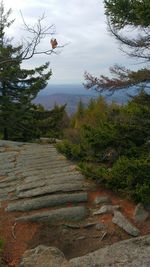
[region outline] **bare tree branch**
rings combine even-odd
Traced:
[[[22,60],[26,60],[32,58],[34,55],[41,54],[51,55],[54,51],[54,49],[49,49],[46,51],[39,51],[38,48],[39,45],[43,39],[47,36],[51,36],[55,34],[55,27],[52,23],[52,25],[47,27],[42,25],[44,18],[45,20],[45,16],[44,14],[40,17],[35,25],[31,26],[27,24],[21,12],[22,11],[20,11],[24,26],[24,30],[27,32],[31,35],[27,40],[27,44],[22,46],[24,47],[24,49],[21,56]]]
[[[27,24],[23,16],[21,10],[20,12],[24,26],[23,30],[29,34],[28,37],[24,38],[23,39],[20,46],[20,53],[14,58],[1,58],[0,61],[0,65],[7,63],[18,61],[22,61],[30,59],[34,56],[37,55],[42,55],[44,54],[49,56],[53,54],[59,54],[59,49],[63,48],[66,44],[62,45],[63,46],[58,45],[54,47],[51,46],[51,42],[48,44],[52,47],[45,50],[41,50],[40,45],[42,40],[44,40],[47,36],[51,38],[55,33],[55,25],[53,24],[49,26],[42,25],[45,19],[45,14],[42,15],[33,26]]]

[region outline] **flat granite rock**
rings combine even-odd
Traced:
[[[37,213],[33,215],[30,215],[19,217],[15,220],[18,221],[23,221],[38,222],[42,222],[46,221],[50,223],[55,223],[62,220],[73,221],[78,221],[84,219],[87,215],[88,213],[86,208],[81,206],[77,207],[65,208],[62,208],[54,210]]]
[[[83,185],[79,182],[78,182],[71,183],[65,183],[61,185],[57,184],[40,187],[33,189],[25,191],[22,191],[18,193],[16,197],[19,198],[27,198],[37,196],[49,194],[59,192],[65,192],[82,191],[83,189]]]
[[[138,236],[140,233],[138,229],[127,220],[121,212],[117,211],[114,212],[114,218],[113,216],[112,222],[116,224],[125,231],[129,234],[133,236]]]
[[[26,143],[20,142],[11,141],[5,140],[0,140],[0,147],[13,147],[14,148],[19,147],[25,144]]]
[[[96,251],[88,254],[84,256],[72,259],[70,261],[73,267],[149,267],[150,265],[150,235],[149,235],[142,237],[134,238],[127,240],[118,242],[112,245],[107,246]]]
[[[60,183],[63,183],[64,179],[69,179],[70,181],[73,180],[71,181],[78,180],[84,180],[83,174],[82,176],[79,172],[75,171],[72,173],[73,172],[59,173],[53,174],[49,173],[39,172],[38,174],[31,176],[26,177],[24,180],[24,182],[25,184],[30,183],[34,181],[37,182],[43,180],[48,180],[52,181],[59,180]]]
[[[41,197],[37,197],[37,198],[21,200],[16,202],[10,203],[6,209],[6,211],[26,211],[35,210],[43,208],[51,207],[65,204],[66,203],[75,203],[86,202],[88,198],[88,196],[86,192],[82,192],[84,193],[74,193],[50,195]]]
[[[84,177],[80,172],[76,170],[76,166],[59,153],[53,145],[43,145],[35,143],[23,143],[7,141],[0,141],[0,147],[1,151],[0,156],[0,201],[7,200],[8,204],[6,211],[12,212],[15,211],[20,211],[18,220],[37,221],[47,221],[52,222],[60,220],[81,220],[87,215],[87,209],[83,207],[88,200],[87,192],[87,184],[85,181]],[[42,211],[40,210],[47,207],[47,211]],[[26,216],[20,212],[27,212],[27,216]],[[70,204],[74,205],[70,208]]]
[[[60,173],[60,169],[55,167],[53,168],[49,167],[49,168],[42,170],[44,169],[36,170],[38,169],[30,170],[22,171],[22,175],[26,177],[28,176],[37,175],[39,172],[45,174],[56,174]],[[68,172],[72,173],[71,172],[73,173],[75,170],[75,166],[71,168],[70,166],[63,166],[65,167],[61,167],[61,172],[63,176],[63,173],[70,173]],[[19,170],[17,171],[16,169],[14,173],[18,173],[16,172],[21,171]]]
[[[56,178],[51,179],[48,177],[49,178],[38,179],[34,178],[32,182],[27,182],[26,184],[26,179],[24,180],[24,184],[20,186],[17,187],[16,190],[18,193],[22,191],[25,191],[40,187],[46,186],[50,186],[51,184],[51,186],[60,184],[60,183],[64,184],[66,183],[70,183],[71,181],[70,177],[63,177],[59,178],[55,177]],[[78,177],[72,177],[74,178],[74,182],[81,182],[81,186],[82,185],[83,177],[82,178]]]

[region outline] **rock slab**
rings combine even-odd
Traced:
[[[139,231],[139,230],[128,221],[121,212],[117,211],[114,212],[114,218],[113,216],[112,222],[116,224],[121,228],[127,232],[129,234],[136,237],[137,236],[138,236],[140,232]]]
[[[50,207],[62,205],[68,203],[75,203],[86,202],[88,198],[87,193],[85,192],[83,193],[78,193],[54,195],[50,195],[41,197],[34,199],[21,200],[16,202],[10,203],[6,209],[6,211],[27,211]]]
[[[30,250],[28,250],[24,253],[22,261],[20,265],[20,267],[71,267],[71,265],[65,258],[63,253],[58,249],[54,247],[49,247],[42,245]]]
[[[62,220],[73,221],[78,221],[84,219],[87,215],[87,210],[85,207],[79,206],[81,207],[62,208],[54,210],[37,213],[36,214],[19,217],[15,220],[18,221],[22,221],[39,222],[43,222],[47,221],[50,223],[55,223]]]
[[[98,250],[92,253],[90,253],[84,256],[76,258],[70,260],[70,262],[73,266],[74,267],[149,267],[150,265],[150,235],[142,237],[134,238],[128,240],[122,241]]]

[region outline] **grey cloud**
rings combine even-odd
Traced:
[[[56,24],[56,37],[60,45],[67,43],[70,43],[63,48],[61,54],[57,56],[47,57],[36,57],[30,61],[25,63],[25,67],[32,67],[46,61],[50,61],[53,72],[53,76],[50,82],[55,83],[82,83],[84,71],[86,70],[96,75],[108,73],[108,70],[110,66],[117,62],[122,64],[127,64],[127,66],[133,62],[122,55],[119,50],[117,42],[113,38],[107,31],[106,19],[104,13],[103,0],[20,0],[12,0],[4,0],[7,2],[7,6],[10,4],[15,12],[16,20],[14,30],[9,32],[16,35],[18,39],[21,35],[20,26],[21,21],[19,11],[20,7],[25,19],[29,23],[35,23],[36,20],[44,11],[47,17],[45,22],[47,25]],[[45,49],[50,45],[49,42],[51,35],[41,45],[41,49]],[[18,7],[15,3],[20,3]],[[19,26],[19,30],[15,30],[18,28]]]

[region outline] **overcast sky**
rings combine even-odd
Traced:
[[[28,24],[33,24],[44,12],[46,16],[45,23],[47,25],[55,24],[56,30],[56,37],[60,46],[68,42],[68,45],[64,47],[59,55],[55,55],[48,57],[43,56],[39,57],[37,56],[27,62],[25,66],[31,68],[36,65],[42,64],[46,61],[50,61],[50,65],[53,71],[53,75],[50,81],[51,84],[80,84],[84,82],[84,74],[85,70],[95,75],[103,74],[107,74],[109,67],[116,63],[119,63],[134,68],[134,61],[128,58],[120,52],[118,43],[114,39],[107,31],[106,19],[104,13],[103,0],[4,0],[4,4],[6,8],[12,8],[13,12],[12,17],[16,18],[14,25],[9,31],[9,35],[14,36],[17,41],[25,34],[22,30],[22,22],[20,14],[20,9],[25,19]],[[44,48],[49,49],[51,36],[49,36],[41,45],[40,49]]]

